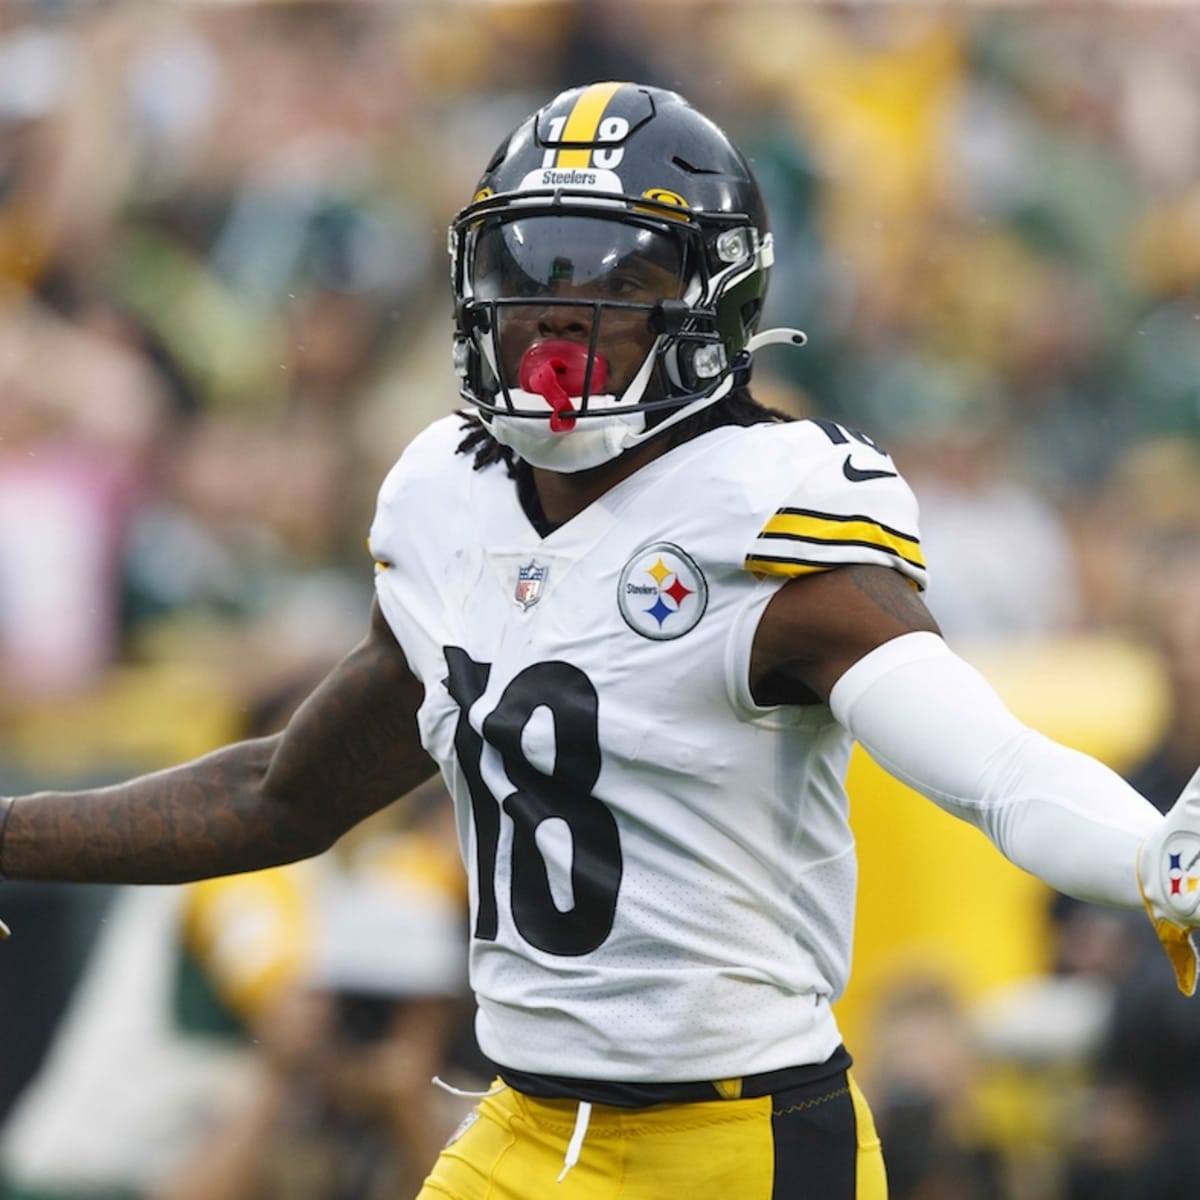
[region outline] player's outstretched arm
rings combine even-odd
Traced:
[[[1192,782],[1166,820],[1144,798],[1101,762],[1050,740],[1017,720],[982,676],[944,644],[919,598],[899,575],[883,567],[841,568],[795,580],[781,588],[765,610],[755,641],[750,674],[756,697],[774,702],[826,699],[834,714],[883,768],[951,813],[979,827],[1010,860],[1058,890],[1084,900],[1147,909],[1170,956],[1182,991],[1193,992],[1198,971],[1189,931],[1200,925],[1200,777]]]
[[[328,848],[344,831],[434,774],[434,765],[419,744],[415,715],[424,693],[376,605],[367,637],[316,687],[280,734],[235,744],[188,763],[101,789],[66,792],[44,792],[0,802],[0,874],[9,879],[141,883],[170,883],[261,868],[306,857]]]

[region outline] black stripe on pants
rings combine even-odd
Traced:
[[[844,1072],[829,1079],[772,1094],[772,1128],[774,1151],[774,1183],[771,1200],[855,1200],[858,1146],[856,1116],[847,1078]]]

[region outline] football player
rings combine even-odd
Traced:
[[[914,498],[890,457],[868,437],[826,420],[791,421],[756,404],[748,388],[754,353],[768,341],[803,342],[799,332],[757,330],[774,250],[760,194],[745,159],[719,128],[672,92],[606,82],[560,94],[504,140],[452,229],[455,361],[469,415],[448,415],[414,439],[384,482],[370,535],[378,591],[369,631],[278,735],[237,744],[182,766],[95,791],[27,795],[3,804],[0,869],[11,878],[162,883],[259,868],[321,852],[350,827],[440,769],[453,796],[471,893],[471,970],[480,1046],[497,1065],[497,1082],[434,1166],[421,1198],[649,1197],[878,1199],[886,1194],[882,1154],[830,1007],[847,982],[856,878],[843,778],[854,737],[891,773],[985,833],[1013,862],[1074,897],[1150,910],[1185,991],[1195,988],[1196,960],[1189,937],[1200,895],[1200,785],[1193,783],[1166,819],[1107,768],[1020,725],[981,677],[945,644],[919,595],[926,581]]]

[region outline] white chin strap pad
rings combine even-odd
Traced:
[[[574,429],[561,432],[551,431],[548,420],[496,414],[486,418],[487,427],[498,442],[508,447],[530,465],[562,473],[572,473],[598,466],[615,458],[637,439],[645,424],[645,413],[634,412],[578,420]]]
[[[676,409],[663,421],[647,429],[645,411],[634,408],[601,417],[579,419],[571,431],[557,432],[550,429],[549,421],[496,414],[486,418],[488,427],[497,441],[509,447],[530,465],[565,473],[571,473],[602,465],[644,441],[655,436],[723,397],[732,387],[732,377],[727,377],[713,394]]]

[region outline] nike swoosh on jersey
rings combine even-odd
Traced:
[[[847,455],[842,468],[844,476],[850,481],[857,482],[890,477],[896,477],[898,473],[894,471],[856,468],[853,464],[851,455]]]

